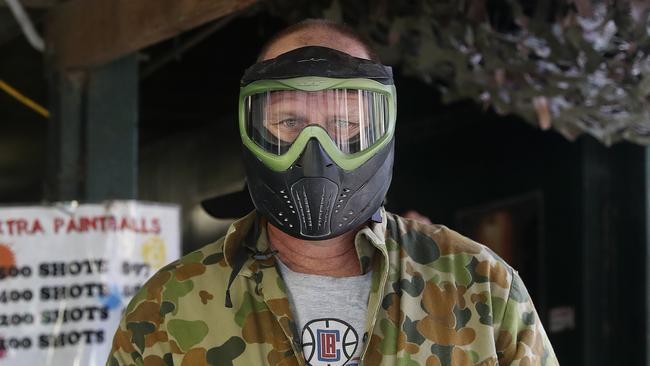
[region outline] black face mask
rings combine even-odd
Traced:
[[[244,160],[249,190],[256,209],[272,224],[293,237],[310,240],[323,240],[338,236],[368,222],[370,219],[379,220],[378,212],[382,205],[391,182],[394,150],[394,141],[392,136],[390,141],[356,169],[344,170],[335,163],[315,138],[309,140],[298,158],[288,169],[278,172],[269,168],[248,148],[244,146]],[[331,49],[322,47],[310,46],[288,52],[272,60],[264,61],[249,68],[242,79],[242,87],[258,80],[283,79],[306,76],[316,76],[334,78],[361,78],[370,79],[389,85],[393,83],[390,68]],[[302,62],[313,59],[319,62]]]

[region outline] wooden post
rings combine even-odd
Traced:
[[[93,70],[89,75],[87,87],[87,98],[85,116],[86,168],[85,199],[89,201],[99,201],[109,199],[137,199],[138,128],[138,68],[136,56],[131,55]]]
[[[66,73],[51,71],[49,81],[49,86],[51,118],[49,122],[48,139],[48,153],[47,180],[44,197],[49,200],[75,200],[82,198],[82,178],[83,174],[82,159],[82,106],[85,78],[85,73],[80,72]]]
[[[138,123],[138,79],[136,55],[131,55],[98,68],[84,71],[52,71],[50,79],[50,107],[53,113],[50,123],[48,165],[48,178],[45,195],[48,200],[59,201],[78,200],[95,202],[111,199],[137,199]]]
[[[582,316],[580,320],[582,333],[582,365],[603,366],[607,365],[610,358],[609,348],[607,344],[603,344],[606,339],[605,333],[610,325],[607,311],[609,303],[608,276],[612,275],[604,266],[608,254],[606,232],[607,228],[604,224],[603,215],[608,204],[609,176],[607,161],[607,152],[594,138],[586,137],[580,140],[582,160],[581,174],[582,238],[582,303],[580,312]]]
[[[646,366],[650,366],[650,347],[646,346],[650,344],[650,147],[644,147],[645,163],[645,180],[644,184],[645,188],[645,231],[646,236],[645,245],[645,315],[645,338],[643,342],[646,345],[645,350],[645,362]]]
[[[642,147],[628,143],[623,143],[607,148],[591,137],[583,137],[579,142],[581,146],[581,186],[580,197],[582,209],[582,279],[581,283],[582,297],[580,326],[582,333],[582,365],[597,366],[647,364],[648,318],[650,311],[648,305],[650,280],[648,250],[650,239],[648,220],[650,213],[649,187],[650,169],[650,154],[647,147]]]

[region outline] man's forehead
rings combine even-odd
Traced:
[[[268,60],[295,49],[308,46],[318,46],[325,47],[337,50],[359,58],[370,59],[370,55],[364,46],[357,41],[333,31],[329,30],[312,29],[308,29],[296,33],[287,35],[277,40],[267,49],[261,60]]]
[[[308,92],[304,91],[288,90],[279,90],[268,93],[268,96],[270,103],[281,103],[289,101],[296,101],[303,102],[319,100],[320,101],[341,102],[344,100],[357,99],[361,98],[366,99],[366,95],[361,93],[358,89],[332,89],[330,90],[312,91]]]

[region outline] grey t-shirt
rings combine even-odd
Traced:
[[[358,365],[364,344],[363,339],[368,308],[368,298],[371,285],[371,272],[358,276],[337,278],[333,277],[298,273],[291,270],[285,264],[278,260],[280,271],[287,287],[288,297],[302,341],[304,356],[309,366],[354,366]]]

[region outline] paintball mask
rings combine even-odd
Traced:
[[[250,193],[256,209],[275,226],[294,237],[311,240],[322,240],[338,236],[366,222],[378,213],[390,185],[392,174],[396,109],[396,92],[390,67],[325,47],[309,46],[290,51],[275,58],[257,63],[247,69],[241,81],[239,104],[239,126],[244,148],[244,161]]]

